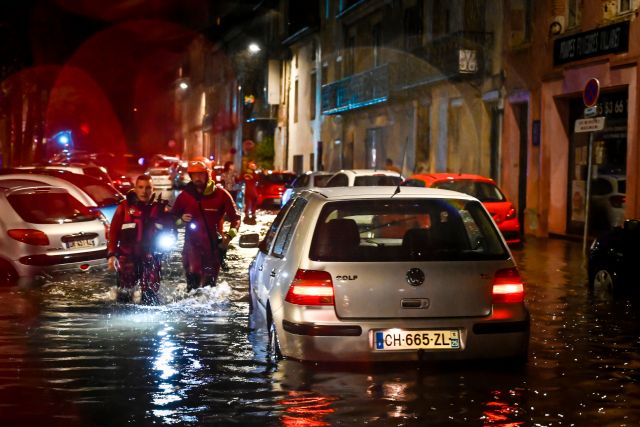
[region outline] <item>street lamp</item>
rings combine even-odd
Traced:
[[[183,81],[179,83],[179,88],[183,90],[189,89],[188,88],[189,86],[187,82],[186,82]]]
[[[250,43],[248,47],[249,52],[253,54],[260,52],[261,50],[260,46],[256,43]]]

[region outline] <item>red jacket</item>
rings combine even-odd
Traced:
[[[258,197],[257,183],[258,185],[258,174],[252,170],[248,169],[242,176],[242,180],[245,184],[245,197]]]
[[[230,227],[237,230],[240,226],[241,218],[230,194],[220,186],[216,186],[211,180],[205,190],[204,194],[199,194],[192,183],[188,184],[176,199],[171,212],[178,220],[185,214],[192,214],[192,221],[186,224],[185,239],[185,245],[191,245],[203,249],[211,249],[217,241],[217,232],[224,233],[218,228],[226,216],[230,223]]]
[[[129,256],[141,256],[150,252],[154,237],[158,229],[156,223],[167,226],[167,215],[164,211],[164,205],[157,202],[146,204],[140,202],[133,191],[127,193],[127,198],[120,203],[115,212],[110,225],[108,240],[108,257],[124,255]]]

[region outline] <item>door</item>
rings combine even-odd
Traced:
[[[514,104],[514,111],[519,130],[519,161],[518,184],[518,203],[517,207],[518,213],[518,219],[522,229],[524,225],[526,208],[527,192],[527,180],[528,158],[528,103]]]

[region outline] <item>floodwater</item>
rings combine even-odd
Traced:
[[[0,289],[0,425],[80,426],[163,425],[276,425],[293,426],[360,425],[618,426],[640,426],[640,328],[639,323],[640,301],[627,297],[614,297],[602,290],[588,291],[578,242],[529,238],[524,248],[514,252],[527,285],[527,299],[533,319],[529,363],[521,368],[499,364],[468,362],[455,364],[328,366],[285,360],[274,363],[268,355],[266,331],[250,329],[246,269],[256,249],[233,249],[229,256],[230,267],[216,288],[185,294],[179,252],[166,261],[161,307],[147,307],[116,303],[110,291],[115,276],[106,272],[72,275],[35,290]],[[273,215],[266,215],[254,229],[264,228]]]

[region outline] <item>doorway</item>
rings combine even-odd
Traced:
[[[518,183],[518,198],[517,202],[518,218],[521,229],[520,231],[522,236],[522,230],[524,226],[527,196],[527,179],[528,157],[528,103],[519,103],[513,105],[514,114],[519,131],[519,160]]]
[[[384,164],[385,154],[383,150],[383,128],[371,128],[367,129],[365,145],[365,168],[372,169],[382,169]]]

